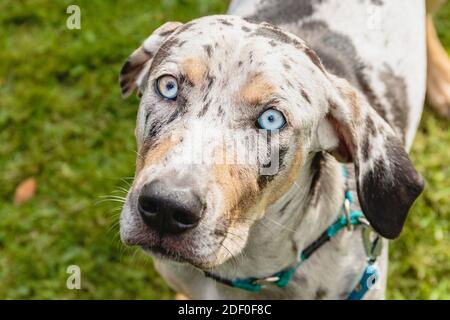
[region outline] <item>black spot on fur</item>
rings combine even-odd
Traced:
[[[254,18],[255,17],[247,16],[247,17],[243,17],[243,20],[250,23],[255,23],[255,24],[263,21],[260,21]]]
[[[311,104],[311,100],[309,96],[303,88],[301,90],[301,94],[304,99],[309,103]]]
[[[320,194],[320,181],[322,170],[323,167],[325,163],[325,159],[323,153],[319,152],[314,155],[314,156],[313,160],[312,160],[310,169],[312,177],[311,182],[309,194],[310,194],[311,202],[311,206],[316,207],[317,206]]]
[[[371,136],[373,137],[376,136],[377,132],[377,129],[371,117],[366,117],[365,124],[366,124],[366,128]]]
[[[150,127],[148,135],[151,139],[152,138],[158,135],[158,134],[161,130],[163,126],[163,125],[160,121],[156,120],[154,122],[150,123]]]
[[[209,99],[209,92],[206,92],[204,96],[203,95],[203,99],[202,99],[205,104]]]
[[[361,149],[362,155],[365,162],[369,160],[370,155],[371,141],[371,137],[369,136],[369,132],[367,129],[364,134],[363,141]]]
[[[173,33],[175,30],[169,30],[165,31],[157,34],[160,35],[158,36],[165,37]]]
[[[307,47],[305,47],[304,50],[305,53],[310,59],[320,70],[324,71],[324,69],[321,61],[318,55],[311,49]]]
[[[371,0],[371,2],[373,5],[382,6],[384,4],[383,0]]]
[[[218,21],[224,25],[231,26],[233,26],[233,24],[228,21],[224,19],[218,19]]]
[[[323,2],[323,0],[310,0],[306,1],[296,0],[288,0],[278,1],[273,0],[269,1],[264,1],[262,7],[258,9],[255,13],[248,17],[253,23],[266,21],[275,25],[294,23],[313,14],[315,10],[315,6]]]
[[[286,82],[289,88],[293,89],[294,87],[294,86],[290,80],[288,79],[286,79]]]
[[[292,199],[291,199],[287,201],[282,207],[279,212],[279,215],[282,216],[284,216],[282,215],[286,212],[285,211],[292,201]]]
[[[172,122],[176,119],[180,118],[187,112],[187,108],[184,106],[180,107],[179,107],[174,110],[168,119],[166,123],[166,125],[171,123]]]
[[[251,29],[245,26],[242,26],[241,29],[245,32],[250,32],[251,30]]]
[[[386,115],[386,111],[385,107],[381,104],[380,100],[374,92],[367,79],[367,77],[364,72],[363,69],[358,69],[355,73],[357,80],[357,84],[360,89],[362,92],[366,97],[370,104],[377,112],[380,116],[386,120],[387,120]]]
[[[216,79],[216,77],[212,75],[208,72],[207,76],[206,77],[206,88],[209,92],[210,91]]]
[[[389,123],[403,140],[405,143],[405,135],[408,124],[408,110],[410,109],[408,101],[407,90],[405,79],[396,75],[388,65],[385,65],[385,70],[381,71],[380,78],[385,87],[385,96],[389,104],[388,108],[393,119]]]
[[[199,113],[197,115],[198,118],[200,118],[204,116],[208,110],[210,105],[210,101],[207,101],[203,106]]]
[[[203,45],[203,47],[205,50],[209,58],[210,56],[211,58],[212,53],[212,49],[211,45]]]
[[[283,62],[283,66],[286,70],[290,70],[291,68],[290,64],[287,62],[285,61]]]
[[[218,109],[217,117],[219,118],[223,118],[223,117],[225,114],[225,112],[223,108],[221,107],[223,106],[219,106]]]
[[[179,32],[177,33],[182,33],[192,28],[195,24],[196,23],[190,22],[188,23],[187,23],[183,25],[179,28]]]
[[[225,230],[218,228],[217,227],[214,231],[214,235],[221,237],[225,237],[227,233]]]
[[[319,287],[316,292],[314,299],[319,300],[321,300],[325,298],[328,292],[327,291],[325,288],[321,288]]]
[[[277,41],[288,44],[290,44],[293,42],[291,38],[285,33],[279,29],[274,28],[270,27],[261,26],[252,33],[252,36],[259,36],[263,37]]]

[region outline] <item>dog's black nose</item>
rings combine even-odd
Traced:
[[[149,227],[161,234],[177,234],[197,226],[202,216],[203,206],[199,197],[194,193],[187,189],[170,187],[166,184],[160,181],[154,181],[143,186],[138,199],[138,210],[144,221]]]

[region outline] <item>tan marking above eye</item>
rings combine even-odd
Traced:
[[[249,79],[239,94],[239,96],[245,103],[250,104],[257,104],[269,99],[273,94],[274,89],[273,86],[266,77],[261,74],[257,74]]]
[[[196,58],[188,58],[182,63],[182,67],[184,72],[189,80],[196,86],[200,86],[205,77],[206,72],[207,70],[207,66],[206,62],[202,59]]]

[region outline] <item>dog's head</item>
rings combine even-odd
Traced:
[[[121,237],[125,243],[141,246],[154,254],[189,262],[200,267],[207,268],[222,264],[229,256],[238,254],[244,248],[249,230],[253,223],[264,216],[267,207],[275,202],[290,188],[311,156],[318,152],[329,152],[341,160],[352,161],[355,167],[359,199],[365,215],[380,234],[392,239],[400,233],[409,208],[423,188],[422,178],[414,169],[401,143],[389,126],[347,82],[327,73],[316,54],[300,39],[266,23],[256,24],[234,16],[212,16],[195,20],[186,24],[168,22],[158,29],[130,56],[121,71],[120,80],[123,95],[127,96],[136,90],[141,98],[136,131],[138,150],[135,180],[128,194],[121,218]]]

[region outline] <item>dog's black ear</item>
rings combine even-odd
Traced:
[[[390,239],[395,238],[400,234],[410,207],[423,190],[424,184],[423,179],[413,166],[402,143],[388,124],[356,91],[347,81],[330,75],[335,91],[329,99],[329,110],[323,124],[333,132],[335,142],[328,145],[328,150],[340,161],[354,162],[358,197],[363,212],[375,230],[382,236]]]
[[[141,81],[145,74],[149,71],[153,57],[164,42],[170,35],[182,25],[182,23],[176,22],[167,22],[157,29],[143,42],[141,46],[132,53],[122,67],[119,78],[119,83],[121,88],[122,96],[125,98],[129,96],[135,89],[139,87]]]

